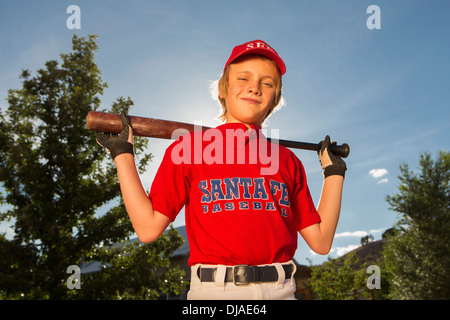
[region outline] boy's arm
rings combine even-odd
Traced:
[[[171,222],[168,217],[154,210],[150,199],[146,193],[139,177],[134,158],[131,154],[124,153],[117,156],[114,160],[116,164],[123,198],[129,216],[139,240],[145,243],[155,241],[166,229]]]
[[[333,175],[328,177],[324,181],[320,202],[317,210],[321,219],[321,222],[302,229],[300,233],[310,248],[315,252],[323,255],[328,254],[331,248],[340,213],[343,184],[344,178],[338,175]]]
[[[120,136],[112,136],[99,133],[97,137],[97,142],[109,151],[117,167],[121,190],[124,202],[129,216],[139,240],[145,243],[154,241],[164,232],[171,221],[168,217],[154,210],[150,199],[147,195],[142,184],[135,164],[133,150],[133,139],[132,130],[129,124],[129,120],[123,112],[121,115],[122,125],[122,131]]]
[[[323,169],[325,177],[320,200],[317,210],[321,219],[321,222],[310,226],[301,230],[300,233],[306,242],[314,252],[325,255],[328,254],[331,248],[340,213],[343,184],[346,168],[345,162],[341,158],[328,153],[327,147],[331,144],[328,135],[322,143],[322,147],[319,153],[319,158]]]

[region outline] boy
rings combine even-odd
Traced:
[[[277,106],[281,98],[281,79],[286,70],[285,64],[274,49],[261,40],[255,40],[235,47],[226,63],[222,77],[219,81],[218,97],[222,107],[221,119],[226,122],[214,129],[184,135],[167,149],[148,196],[140,181],[133,158],[132,134],[126,116],[122,114],[123,132],[118,138],[99,134],[98,142],[110,151],[117,167],[123,198],[129,215],[139,239],[143,242],[150,242],[157,239],[185,205],[186,226],[190,247],[191,284],[187,299],[294,299],[295,285],[295,266],[292,261],[297,245],[297,231],[314,252],[327,255],[331,247],[339,216],[343,183],[346,167],[345,162],[327,151],[330,141],[328,136],[321,143],[321,149],[318,153],[324,173],[324,181],[320,203],[316,211],[308,188],[304,169],[300,161],[289,149],[271,144],[261,132],[261,125]],[[267,167],[268,159],[277,163],[275,172],[263,175],[263,169]]]

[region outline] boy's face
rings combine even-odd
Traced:
[[[267,59],[253,55],[249,55],[238,60],[230,66],[228,89],[227,95],[220,93],[221,98],[225,98],[227,110],[227,123],[234,122],[240,122],[246,124],[250,124],[261,125],[268,111],[273,105],[280,76],[276,65],[271,61]]]

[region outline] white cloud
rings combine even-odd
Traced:
[[[377,184],[386,183],[389,181],[388,178],[385,178],[381,179],[381,180],[377,182]]]
[[[336,256],[339,257],[359,247],[361,245],[350,244],[350,245],[343,247],[341,247],[333,248],[330,253],[336,253]]]
[[[378,228],[380,229],[375,229],[369,230],[369,234],[377,234],[382,232],[388,228]]]
[[[354,231],[352,232],[343,232],[335,234],[335,238],[346,237],[363,237],[368,235],[369,234],[365,231]]]
[[[388,174],[388,173],[387,169],[381,168],[383,169],[373,169],[369,171],[369,173],[372,177],[377,178],[379,178],[387,174]]]
[[[372,229],[368,231],[359,230],[355,231],[348,232],[348,231],[335,234],[335,238],[350,237],[357,237],[361,238],[366,236],[370,234],[370,235],[374,236],[372,235],[378,234],[385,230],[387,228],[381,228],[377,229]]]

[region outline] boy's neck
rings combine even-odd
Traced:
[[[245,125],[247,129],[248,130],[252,129],[252,125],[255,126],[261,127],[260,126],[260,125],[255,124],[251,124],[238,121],[226,121],[225,124],[232,123],[240,123]]]

